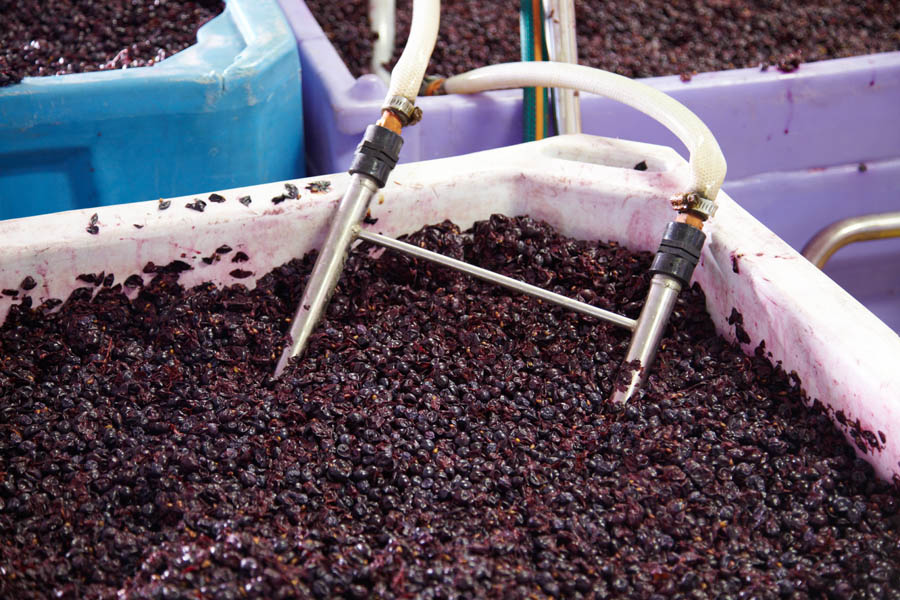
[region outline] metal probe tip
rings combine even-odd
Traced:
[[[619,378],[611,398],[615,402],[627,402],[647,380],[649,372],[679,294],[684,285],[689,284],[693,271],[699,260],[705,238],[699,223],[684,222],[680,219],[668,224],[659,247],[650,268],[652,275],[648,294],[632,336]],[[620,389],[623,379],[625,384],[624,389]]]
[[[662,337],[682,287],[681,282],[675,278],[665,274],[657,273],[652,277],[647,298],[637,322],[626,357],[622,366],[630,371],[626,373],[625,390],[615,389],[611,398],[613,402],[626,402],[632,398],[640,387],[645,383]]]
[[[302,354],[306,347],[310,336],[315,329],[336,286],[348,254],[350,246],[357,234],[358,223],[363,219],[371,199],[379,189],[377,183],[367,176],[356,174],[352,176],[350,185],[341,200],[315,264],[292,322],[290,333],[291,344],[284,349],[277,363],[274,373],[275,379],[280,376],[291,359]]]
[[[284,349],[274,371],[274,378],[280,377],[290,359],[302,354],[332,295],[338,282],[352,242],[356,238],[359,226],[373,197],[380,188],[384,187],[392,170],[396,166],[403,141],[400,135],[400,124],[387,110],[379,122],[368,126],[355,154],[349,170],[352,176],[350,183],[338,206],[292,322],[290,333],[291,345]]]

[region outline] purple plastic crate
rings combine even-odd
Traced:
[[[729,163],[729,180],[737,180],[756,174],[900,158],[900,51],[866,56],[804,64],[794,73],[782,73],[773,67],[765,71],[755,68],[698,74],[685,83],[677,75],[643,79],[646,83],[673,96],[697,113],[717,136]],[[377,118],[387,87],[373,74],[354,79],[303,0],[279,0],[296,36],[304,66],[303,89],[308,131],[308,162],[314,174],[345,170],[366,126]],[[418,101],[425,115],[422,123],[405,130],[401,161],[409,162],[462,154],[521,142],[521,92],[515,90],[483,94],[477,97],[426,97]],[[582,95],[582,108],[585,133],[649,142],[681,149],[679,141],[659,124],[632,109],[600,97]]]
[[[698,74],[685,83],[677,75],[643,79],[646,83],[675,97],[701,117],[717,137],[729,164],[725,191],[798,251],[820,228],[843,217],[900,209],[900,51],[804,64],[791,73],[753,68]],[[310,174],[346,171],[365,127],[377,117],[387,86],[373,74],[354,79],[303,0],[279,0],[296,36],[301,55],[308,167]],[[511,90],[471,96],[424,97],[417,102],[425,116],[419,125],[405,129],[401,162],[426,160],[519,143],[521,139],[521,91]],[[900,240],[861,243],[839,251],[826,266],[826,271],[896,330],[900,331],[900,266]],[[626,106],[599,97],[583,94],[581,102],[584,132],[669,146],[685,154],[680,142],[658,123]]]

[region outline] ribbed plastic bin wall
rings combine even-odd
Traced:
[[[821,228],[840,218],[900,209],[900,51],[804,64],[791,74],[755,68],[698,74],[685,83],[677,75],[644,79],[646,83],[674,97],[699,115],[715,134],[729,163],[726,187],[733,198],[798,251]],[[366,125],[376,118],[386,93],[386,85],[373,74],[354,79],[303,0],[279,0],[293,29],[304,65],[303,78],[307,142],[307,163],[312,174],[346,170]],[[465,97],[423,97],[418,102],[425,115],[418,125],[405,129],[401,162],[449,156],[521,142],[521,91],[510,90]],[[900,269],[886,266],[900,264],[900,240],[856,245],[840,251],[825,268],[830,275],[873,308],[898,331],[900,319],[886,302],[900,302]],[[685,154],[679,141],[662,126],[630,108],[599,97],[583,94],[581,102],[584,132],[670,146]]]
[[[884,432],[882,449],[864,455],[887,480],[900,473],[900,379],[896,369],[900,337],[722,192],[717,213],[705,229],[708,237],[694,278],[704,289],[707,307],[719,331],[733,341],[736,334],[728,319],[734,309],[741,313],[748,338],[743,347],[750,354],[763,340],[773,362],[780,361],[787,372],[797,372],[807,393],[864,430]],[[168,210],[159,210],[156,201],[97,209],[97,235],[84,231],[94,211],[86,210],[0,222],[0,288],[15,290],[27,275],[35,279],[37,286],[16,296],[0,295],[0,318],[27,293],[37,303],[49,298],[64,298],[83,283],[75,278],[81,273],[113,274],[116,283],[141,272],[147,261],[160,265],[177,259],[190,265],[180,282],[188,286],[208,281],[224,284],[253,282],[274,267],[321,245],[336,204],[351,179],[343,173],[326,177],[331,190],[316,195],[306,189],[313,180],[293,182],[301,192],[300,198],[273,205],[271,199],[286,190],[280,183],[223,191],[223,203],[210,204],[202,214],[184,207],[191,197],[172,199]],[[671,149],[580,134],[459,157],[399,166],[371,208],[374,231],[393,236],[414,231],[423,225],[450,219],[464,228],[495,213],[532,216],[549,222],[563,233],[581,239],[615,240],[635,250],[655,250],[666,223],[675,217],[667,198],[685,189],[690,176],[687,164]],[[232,261],[203,261],[224,243],[248,256],[236,275]],[[632,166],[643,159],[649,170],[636,172]],[[253,200],[248,206],[237,199],[247,196]]]
[[[276,0],[228,0],[225,11],[199,29],[196,44],[154,66],[130,69],[23,79],[21,83],[0,89],[0,219],[102,205],[108,205],[302,176],[305,172],[300,67],[295,39]]]

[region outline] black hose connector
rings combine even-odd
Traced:
[[[373,124],[368,126],[363,139],[357,148],[349,173],[353,174],[360,173],[369,177],[375,181],[379,187],[384,187],[391,172],[398,162],[400,150],[403,144],[403,137],[386,128]]]
[[[685,223],[675,222],[669,222],[659,248],[652,262],[650,270],[651,274],[663,273],[678,279],[685,287],[689,284],[693,271],[699,260],[700,254],[706,237],[702,230]]]

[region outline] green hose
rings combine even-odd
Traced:
[[[520,0],[520,23],[521,57],[522,61],[548,60],[548,52],[543,32],[544,14],[541,0]],[[523,141],[533,141],[547,137],[549,127],[550,105],[548,92],[547,88],[523,88]]]

